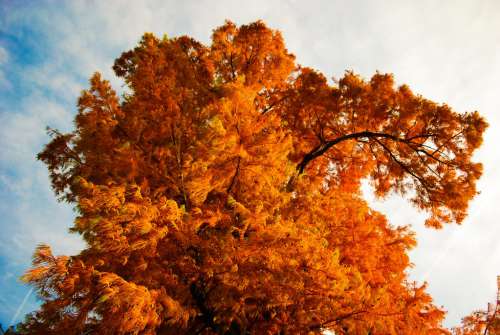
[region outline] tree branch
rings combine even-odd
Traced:
[[[263,110],[261,114],[265,114],[270,111],[278,105],[283,102],[290,97],[292,96],[290,95],[286,95],[275,101],[269,105],[267,107],[263,108]]]
[[[241,157],[239,155],[237,159],[237,164],[235,172],[228,187],[226,191],[228,194],[230,193],[232,189],[239,174],[240,168]]]
[[[333,140],[322,143],[313,149],[303,157],[302,161],[298,164],[296,168],[301,175],[309,163],[316,158],[322,155],[329,149],[335,145],[341,142],[353,139],[366,138],[375,138],[373,139],[383,138],[390,139],[394,141],[409,144],[415,144],[411,139],[429,137],[433,136],[433,134],[423,134],[415,136],[408,138],[401,138],[391,134],[374,132],[368,131],[364,131],[360,132],[354,133],[338,137]]]

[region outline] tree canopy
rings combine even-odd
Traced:
[[[50,128],[51,141],[37,157],[47,165],[55,194],[75,207],[77,214],[71,231],[80,234],[88,246],[76,256],[54,256],[48,245],[40,245],[34,254],[33,267],[22,278],[36,288],[44,304],[22,324],[27,333],[50,334],[319,334],[328,329],[338,334],[447,334],[441,323],[445,312],[434,305],[424,285],[409,281],[406,272],[410,264],[407,252],[417,244],[413,233],[406,225],[391,226],[383,215],[369,208],[360,191],[361,181],[368,179],[379,197],[395,192],[407,197],[418,208],[430,214],[425,224],[434,228],[463,221],[483,168],[470,158],[481,143],[487,123],[477,112],[457,113],[445,104],[438,104],[413,93],[408,86],[396,86],[392,75],[377,73],[368,81],[350,71],[332,84],[320,72],[296,64],[280,33],[259,21],[239,27],[229,21],[214,31],[208,47],[187,36],[160,39],[147,32],[133,50],[125,52],[116,60],[113,69],[126,83],[126,92],[120,98],[98,72],[91,77],[89,89],[81,92],[74,131],[65,134]]]

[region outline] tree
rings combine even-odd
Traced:
[[[43,302],[40,310],[29,316],[23,327],[36,334],[318,334],[328,329],[338,334],[441,334],[444,311],[434,306],[424,286],[408,281],[405,271],[410,265],[407,252],[417,242],[407,226],[391,226],[382,214],[370,209],[360,193],[360,182],[368,177],[380,198],[394,191],[407,196],[419,208],[430,213],[427,225],[438,228],[447,223],[463,221],[469,200],[476,194],[475,184],[481,173],[481,165],[470,160],[475,149],[479,147],[487,124],[477,112],[458,114],[446,105],[433,102],[412,93],[407,86],[395,87],[392,75],[376,73],[368,82],[351,72],[331,85],[321,73],[294,63],[294,56],[287,51],[281,36],[260,21],[239,27],[228,21],[213,32],[211,46],[205,46],[187,36],[170,39],[145,34],[135,49],[123,53],[115,62],[114,71],[128,86],[121,100],[98,72],[91,77],[90,88],[80,95],[74,131],[66,134],[50,129],[51,141],[37,157],[47,164],[54,191],[61,199],[73,204],[78,214],[70,231],[81,234],[88,245],[78,256],[54,256],[47,245],[40,245],[34,254],[33,267],[22,279],[36,287]]]
[[[489,311],[478,310],[463,318],[462,320],[462,324],[458,327],[453,328],[453,335],[493,335],[500,334],[500,321],[497,310],[492,313]]]
[[[482,310],[475,311],[462,319],[462,324],[458,327],[453,328],[453,335],[493,335],[500,334],[500,275],[497,278],[497,296],[495,304],[488,303],[488,307],[486,311]]]

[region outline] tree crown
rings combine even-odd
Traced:
[[[432,334],[444,332],[439,323],[445,313],[434,306],[424,287],[407,282],[405,271],[410,264],[406,252],[416,244],[409,228],[389,226],[384,216],[370,209],[360,195],[360,181],[369,178],[379,197],[394,191],[409,196],[417,207],[430,213],[427,225],[438,228],[445,223],[464,221],[482,166],[472,161],[472,154],[480,145],[487,124],[477,112],[458,114],[445,104],[438,104],[416,95],[406,86],[395,87],[393,75],[377,73],[367,82],[351,71],[331,86],[320,72],[295,64],[294,56],[286,50],[281,34],[260,21],[239,27],[229,22],[214,30],[210,47],[185,36],[171,39],[145,34],[135,49],[125,52],[115,61],[114,72],[125,81],[129,91],[120,99],[98,72],[91,77],[90,88],[80,95],[74,131],[66,135],[51,129],[52,140],[37,157],[48,165],[53,188],[59,197],[75,205],[78,214],[72,231],[82,235],[88,246],[77,256],[53,256],[48,246],[42,245],[35,252],[34,266],[23,278],[37,287],[45,304],[24,323],[28,330],[70,334],[92,331],[104,334],[178,334],[317,333],[329,328],[340,334]]]

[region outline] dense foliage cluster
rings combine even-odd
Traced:
[[[159,39],[151,34],[145,34],[137,47],[120,55],[113,68],[128,86],[121,99],[97,73],[79,99],[74,132],[64,134],[51,129],[52,140],[37,157],[47,164],[55,194],[74,205],[78,213],[72,231],[81,234],[88,245],[78,256],[53,256],[49,247],[43,244],[35,251],[34,266],[23,278],[36,287],[43,302],[41,309],[28,317],[22,328],[28,333],[39,334],[318,334],[328,329],[338,334],[447,334],[441,323],[445,312],[434,305],[424,286],[407,281],[408,251],[416,242],[408,227],[390,225],[383,215],[369,208],[360,191],[361,181],[369,179],[379,197],[395,192],[408,196],[417,207],[430,213],[426,225],[438,228],[443,224],[463,221],[469,200],[476,194],[475,184],[481,173],[481,164],[470,161],[474,151],[481,143],[486,123],[476,112],[459,114],[446,105],[433,102],[412,93],[407,86],[395,87],[392,75],[376,73],[368,82],[351,72],[332,84],[318,71],[295,64],[294,56],[286,50],[281,34],[258,22],[238,27],[229,21],[214,31],[208,47],[188,37]]]

